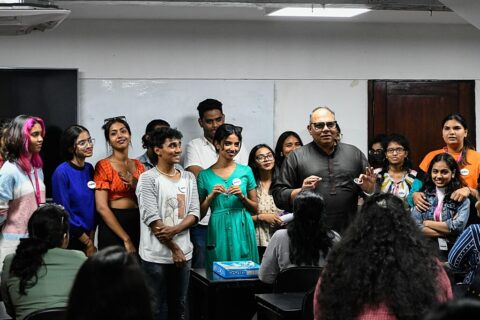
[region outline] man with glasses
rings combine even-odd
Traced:
[[[197,138],[190,141],[186,148],[184,163],[185,170],[192,172],[197,177],[199,172],[212,166],[218,160],[218,155],[213,144],[213,138],[218,127],[225,123],[225,116],[222,109],[222,103],[214,99],[207,99],[199,103],[197,108],[199,115],[198,123],[203,130],[203,137]],[[206,251],[205,241],[206,241],[208,223],[210,216],[210,209],[206,215],[195,227],[191,228],[191,239],[194,245],[194,253],[192,261],[192,267],[197,268],[204,268],[204,259]],[[247,165],[248,161],[248,154],[246,149],[243,145],[239,152],[234,159],[237,163]]]
[[[366,157],[359,149],[352,145],[342,143],[338,141],[338,129],[334,112],[327,107],[318,107],[312,111],[307,128],[314,141],[291,153],[284,161],[278,177],[272,187],[274,199],[277,206],[288,211],[292,211],[292,203],[300,191],[308,189],[313,190],[323,196],[326,204],[325,217],[327,225],[338,232],[343,232],[349,224],[357,210],[358,196],[362,194],[362,190],[371,193],[374,189],[375,175],[369,166]],[[360,177],[355,184],[353,179]]]

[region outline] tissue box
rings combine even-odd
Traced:
[[[260,266],[256,263],[252,261],[220,261],[213,263],[213,271],[219,275],[224,278],[257,278],[259,269]]]

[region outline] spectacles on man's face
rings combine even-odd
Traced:
[[[104,124],[106,124],[106,123],[118,120],[121,120],[126,121],[126,117],[124,116],[115,116],[117,117],[113,117],[104,119]]]
[[[255,157],[255,160],[259,162],[263,162],[273,160],[274,158],[273,154],[270,152],[271,153],[263,154],[262,156],[262,154]]]
[[[329,121],[327,122],[321,122],[311,123],[311,124],[315,130],[322,130],[326,127],[325,126],[329,129],[333,129],[337,127],[337,122],[335,121]]]
[[[81,148],[84,148],[88,146],[89,145],[94,146],[95,142],[95,139],[93,138],[87,138],[89,139],[82,140],[76,143],[77,146]]]
[[[402,147],[397,147],[399,148],[387,148],[386,151],[387,154],[400,153],[402,153],[406,150]]]

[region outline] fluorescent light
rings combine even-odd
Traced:
[[[270,16],[279,16],[302,17],[342,17],[347,18],[362,14],[370,11],[370,9],[356,8],[325,8],[291,7],[287,7],[275,11],[268,14]]]

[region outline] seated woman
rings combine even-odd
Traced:
[[[412,208],[412,215],[421,231],[425,236],[434,240],[442,253],[442,258],[446,260],[446,255],[458,236],[464,229],[468,220],[470,208],[470,202],[467,197],[462,201],[457,201],[453,200],[451,194],[466,185],[460,175],[460,170],[458,164],[450,154],[443,153],[435,156],[430,163],[427,174],[425,177],[421,191],[425,193],[426,199],[429,204],[428,210],[423,212],[419,211],[416,207]]]
[[[451,267],[453,272],[467,272],[462,283],[470,285],[476,275],[478,265],[480,264],[480,224],[473,224],[468,226],[455,242],[448,255],[448,262]]]
[[[32,312],[42,309],[57,307],[66,307],[68,296],[78,270],[86,258],[82,252],[74,250],[66,250],[69,240],[69,235],[68,213],[61,207],[57,205],[44,205],[37,209],[32,215],[28,223],[28,230],[30,238],[21,239],[15,253],[7,256],[4,263],[1,283],[2,295],[8,314],[15,319],[23,319]]]
[[[81,267],[75,279],[68,302],[67,320],[103,320],[107,319],[124,320],[153,320],[149,293],[143,273],[138,263],[135,255],[128,254],[122,246],[112,246],[101,250],[87,260]]]
[[[294,202],[294,211],[295,219],[288,225],[287,229],[278,230],[273,235],[268,245],[262,261],[259,273],[260,280],[266,283],[274,283],[278,273],[284,269],[296,266],[317,266],[324,267],[327,255],[334,244],[339,241],[340,237],[335,231],[327,229],[323,221],[324,211],[324,202],[322,196],[311,191],[304,191],[299,193]]]
[[[402,199],[407,207],[406,199],[418,172],[412,169],[412,163],[408,156],[409,156],[410,149],[408,140],[404,136],[397,134],[392,134],[383,139],[383,149],[385,153],[385,158],[383,168],[378,172],[377,185],[377,190],[386,193],[391,193]]]
[[[337,245],[329,253],[327,264],[317,285],[314,301],[314,311],[315,319],[378,319],[383,320],[406,319],[421,319],[438,302],[443,302],[452,299],[452,291],[449,279],[444,269],[416,227],[414,222],[406,212],[402,202],[398,197],[388,194],[375,194],[366,199],[362,209]]]

